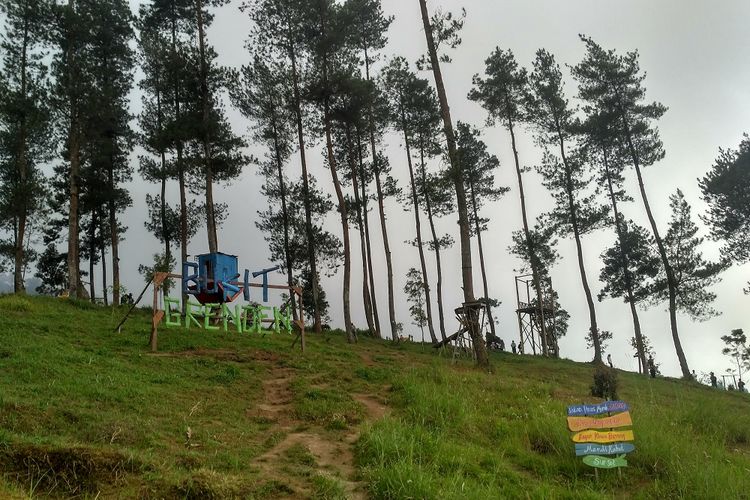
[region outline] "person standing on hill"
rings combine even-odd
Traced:
[[[515,355],[516,353],[517,355],[517,349],[516,344],[514,339],[511,344],[512,353]]]
[[[711,385],[713,388],[717,388],[718,386],[717,382],[717,378],[714,373],[713,371],[711,372],[710,373],[710,381]]]
[[[607,357],[607,361],[610,368],[614,368],[611,356],[611,354],[608,354]]]
[[[651,378],[655,378],[656,376],[656,369],[653,358],[650,354],[647,362]]]
[[[744,381],[740,380],[738,383],[738,388],[739,392],[745,392],[745,385]]]

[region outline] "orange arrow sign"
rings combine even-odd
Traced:
[[[611,431],[601,432],[592,430],[590,431],[582,431],[577,433],[572,436],[572,441],[579,443],[608,443],[624,441],[634,441],[634,435],[632,430],[618,431]]]
[[[628,426],[632,426],[632,420],[629,412],[624,412],[608,417],[601,418],[583,417],[567,417],[569,429],[574,432],[586,429],[596,429],[615,428]]]

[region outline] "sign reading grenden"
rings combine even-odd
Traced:
[[[635,451],[635,446],[628,441],[634,441],[634,434],[632,429],[622,429],[633,425],[629,405],[622,401],[608,401],[603,403],[591,405],[586,404],[569,406],[567,411],[568,415],[567,420],[569,430],[573,432],[571,438],[574,443],[576,456],[583,456],[583,463],[597,469],[613,469],[627,466],[626,454]],[[606,455],[616,455],[613,457],[606,457]]]

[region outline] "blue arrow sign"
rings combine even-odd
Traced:
[[[614,413],[628,411],[629,409],[629,405],[622,401],[608,401],[604,403],[589,405],[585,404],[568,406],[568,416],[584,416],[597,415],[605,413]]]
[[[618,443],[602,445],[602,444],[587,443],[585,444],[576,444],[575,447],[576,456],[595,455],[619,455],[629,453],[635,450],[635,446],[631,443]]]

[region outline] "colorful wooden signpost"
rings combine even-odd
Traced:
[[[635,450],[635,446],[631,443],[598,444],[587,443],[585,444],[575,444],[575,451],[577,456],[596,455],[619,455],[629,453]]]
[[[594,430],[587,430],[585,431],[577,432],[572,436],[572,440],[577,443],[611,443],[623,441],[632,441],[634,437],[632,430],[609,431],[602,432]]]
[[[608,469],[622,467],[627,467],[627,461],[625,458],[625,454],[614,458],[609,458],[592,455],[584,457],[583,462],[588,465],[597,468],[603,468]]]
[[[607,413],[615,413],[629,410],[629,405],[622,401],[608,401],[604,403],[592,405],[576,405],[568,406],[567,413],[568,411],[568,416],[584,416],[599,415]]]
[[[569,430],[575,432],[586,429],[602,429],[617,428],[627,426],[632,426],[632,420],[629,412],[626,412],[607,417],[602,418],[584,417],[567,417]]]
[[[571,438],[575,445],[576,456],[583,456],[583,462],[597,470],[619,468],[627,466],[626,454],[635,451],[635,446],[628,441],[634,441],[634,434],[632,429],[622,429],[633,425],[629,405],[622,401],[608,401],[604,403],[591,405],[584,404],[568,406],[567,421],[569,430],[573,432]],[[616,455],[609,457],[605,455]]]

